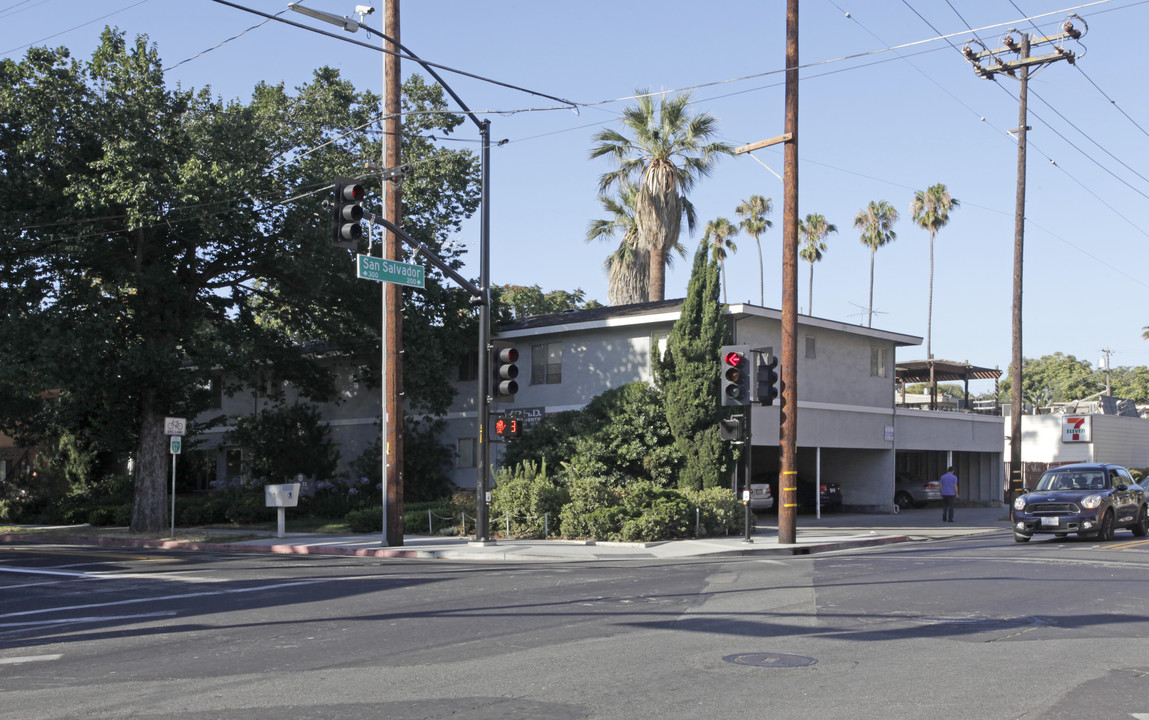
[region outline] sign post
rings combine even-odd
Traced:
[[[166,417],[164,421],[164,434],[170,437],[170,450],[172,457],[171,517],[171,538],[175,540],[175,507],[176,485],[176,456],[180,454],[182,449],[182,436],[186,433],[187,422],[185,418]]]

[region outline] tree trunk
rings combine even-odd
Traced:
[[[759,241],[758,237],[755,237],[759,259],[760,279],[760,306],[764,307],[764,270],[763,259],[760,241]]]
[[[808,315],[812,317],[812,300],[814,268],[814,264],[812,261],[810,264],[809,291],[808,304]]]
[[[130,529],[134,533],[160,532],[167,525],[169,499],[167,485],[167,456],[163,431],[163,415],[155,408],[155,391],[145,390],[141,399],[141,424],[137,449],[134,461],[134,504]]]
[[[874,263],[876,252],[876,247],[871,247],[871,254],[870,278],[869,289],[869,293],[868,316],[867,327],[872,327],[873,303],[874,271]]]
[[[931,343],[932,333],[932,304],[933,292],[934,270],[934,245],[935,231],[931,229],[930,234],[930,270],[929,291],[927,325],[927,347],[927,359],[933,359]]]

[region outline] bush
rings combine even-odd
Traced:
[[[382,532],[382,506],[377,506],[379,507],[354,510],[348,513],[345,518],[351,532],[356,533],[363,533]]]
[[[700,537],[736,534],[743,529],[745,518],[745,510],[742,504],[728,488],[709,488],[682,493],[690,505],[700,509]]]
[[[548,532],[548,520],[557,530],[560,511],[569,498],[566,489],[547,477],[544,461],[541,471],[535,462],[525,461],[513,469],[503,469],[496,473],[496,486],[492,491],[492,524],[498,517],[501,527],[506,527],[503,519],[510,517],[510,536],[543,538]]]
[[[275,518],[275,509],[266,507],[264,495],[251,494],[233,498],[225,512],[225,516],[228,521],[238,525],[243,525],[269,521]]]
[[[560,512],[561,536],[569,538],[583,538],[605,540],[611,539],[618,530],[621,523],[621,510],[618,506],[620,497],[617,490],[611,488],[609,478],[586,476],[575,479],[568,484],[569,501]]]
[[[662,488],[649,481],[634,482],[626,488],[622,500],[623,521],[617,534],[617,539],[630,542],[660,540],[686,537],[691,534],[691,506],[679,491]]]
[[[113,525],[115,521],[116,506],[102,506],[91,510],[88,515],[87,522],[93,526],[106,526]]]

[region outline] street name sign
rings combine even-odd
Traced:
[[[382,258],[357,254],[357,278],[392,283],[419,288],[425,288],[425,271],[422,265],[403,263]]]

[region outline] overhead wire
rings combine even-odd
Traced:
[[[75,30],[95,23],[118,14],[125,11],[146,3],[151,0],[139,0],[134,3],[96,18],[60,31],[17,47],[6,50],[0,51],[0,55],[7,55],[18,50],[24,49]]]

